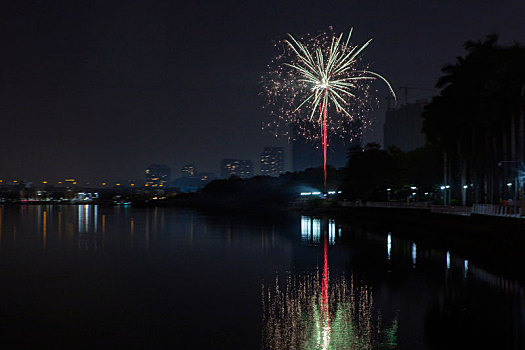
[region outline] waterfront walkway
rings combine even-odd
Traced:
[[[486,204],[475,204],[472,206],[451,206],[435,205],[431,202],[360,202],[340,201],[338,205],[345,207],[357,207],[380,208],[416,209],[423,210],[427,210],[433,213],[464,216],[479,215],[506,217],[521,219],[525,219],[525,211],[522,217],[522,209],[518,206]]]

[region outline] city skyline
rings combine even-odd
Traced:
[[[260,150],[267,145],[282,147],[289,156],[291,147],[285,137],[276,138],[260,128],[267,116],[262,107],[260,80],[275,50],[274,43],[289,33],[300,35],[333,27],[339,32],[357,28],[354,39],[358,45],[370,37],[375,39],[366,55],[377,71],[389,77],[402,103],[403,97],[402,85],[433,89],[443,65],[464,53],[463,43],[468,40],[478,40],[493,32],[499,33],[503,44],[525,37],[521,16],[525,9],[525,5],[517,1],[499,2],[488,0],[475,2],[435,1],[376,1],[365,3],[320,3],[268,2],[177,4],[166,1],[124,3],[114,1],[71,4],[14,2],[2,4],[0,14],[3,25],[0,60],[0,112],[4,124],[1,133],[0,178],[50,179],[71,176],[82,178],[136,178],[148,163],[168,164],[173,170],[194,162],[203,171],[217,172],[218,161],[226,156],[256,162]],[[381,142],[387,91],[380,86],[373,86],[378,90],[379,108],[370,116],[377,119],[372,130],[364,135],[364,143],[372,141]],[[434,95],[438,91],[409,90],[408,101]]]

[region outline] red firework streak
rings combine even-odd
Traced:
[[[327,305],[328,297],[328,278],[327,257],[327,238],[325,234],[324,243],[324,264],[323,268],[322,289],[322,299],[323,309],[326,313],[328,305],[328,303]]]
[[[323,105],[320,107],[320,111],[321,137],[323,149],[323,155],[324,163],[323,161],[324,177],[324,186],[326,191],[327,173],[327,167],[326,169],[327,161],[327,120],[328,98],[328,88],[326,88],[325,96]]]
[[[324,242],[324,261],[322,281],[322,298],[321,302],[322,306],[322,316],[326,321],[329,328],[330,324],[328,297],[328,276],[327,253],[327,236],[325,233]]]

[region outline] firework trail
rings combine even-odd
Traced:
[[[377,79],[384,81],[395,99],[395,94],[390,84],[383,76],[370,70],[361,61],[361,53],[371,43],[371,39],[359,47],[350,43],[352,29],[344,40],[344,33],[337,35],[333,32],[297,39],[288,33],[288,39],[282,40],[283,52],[276,57],[269,66],[269,74],[262,79],[270,112],[275,118],[274,122],[267,124],[267,127],[275,126],[276,137],[281,126],[290,126],[305,138],[315,141],[320,139],[323,151],[324,181],[326,187],[326,160],[329,134],[351,139],[360,134],[371,122],[366,118],[374,100],[370,94],[370,83]],[[312,125],[319,126],[321,134],[312,132]]]

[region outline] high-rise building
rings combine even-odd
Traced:
[[[221,178],[228,178],[231,176],[237,176],[241,178],[250,178],[253,174],[253,165],[252,161],[248,160],[232,159],[223,159],[221,162]]]
[[[162,164],[152,164],[146,168],[145,173],[145,187],[165,187],[170,180],[171,173],[171,169],[167,166]]]
[[[182,174],[182,177],[194,177],[196,173],[196,168],[194,165],[190,164],[186,165],[184,165],[181,170]]]
[[[265,147],[260,157],[261,174],[269,176],[278,176],[284,172],[284,149],[281,147]]]
[[[424,108],[425,102],[422,101],[414,103],[408,103],[403,105],[396,109],[388,109],[385,116],[384,131],[384,147],[385,149],[392,145],[398,147],[405,152],[410,151],[423,146],[425,143],[425,136],[421,131],[423,122],[422,113]]]

